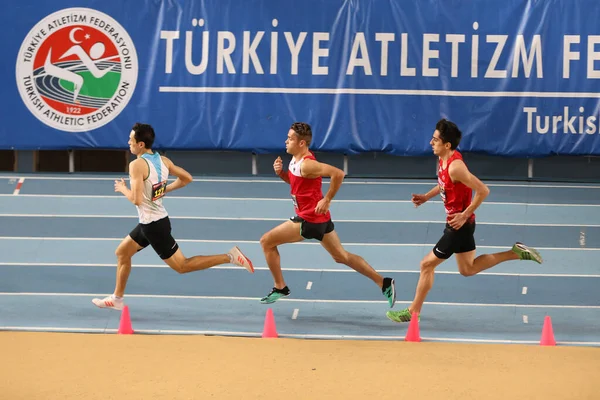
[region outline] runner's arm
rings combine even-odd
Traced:
[[[423,196],[425,196],[427,200],[429,200],[434,197],[440,194],[440,189],[439,185],[437,185],[434,187],[428,192]]]
[[[342,170],[333,166],[310,159],[305,159],[301,168],[301,175],[306,178],[329,177],[331,179],[328,190],[324,197],[329,201],[333,199],[342,184],[345,174]]]
[[[193,181],[192,175],[184,169],[174,164],[171,160],[166,157],[162,156],[162,160],[165,164],[169,170],[169,174],[178,177],[175,181],[167,185],[164,193],[168,193],[181,188],[187,185]]]
[[[289,176],[288,171],[284,171],[283,168],[283,163],[281,157],[277,157],[273,165],[275,173],[279,176],[278,177],[288,184],[290,184]]]
[[[283,171],[278,174],[278,177],[288,184],[290,184],[289,175],[287,171]]]
[[[136,159],[129,164],[130,178],[130,183],[131,189],[128,188],[127,185],[123,179],[115,181],[115,191],[121,193],[131,202],[138,207],[142,203],[143,197],[143,189],[144,173],[147,169],[147,165],[145,161],[141,159]]]
[[[467,218],[471,216],[489,194],[490,192],[489,188],[485,184],[469,171],[465,163],[460,160],[456,160],[449,166],[449,175],[453,182],[461,182],[476,192],[471,204],[462,212]]]

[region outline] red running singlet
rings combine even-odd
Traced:
[[[447,161],[445,170],[443,167],[443,160],[439,158],[438,177],[438,184],[440,188],[440,194],[444,204],[447,216],[453,214],[462,212],[471,204],[472,198],[472,189],[460,182],[454,184],[449,175],[449,167],[454,160],[461,160],[464,158],[456,149],[452,155]],[[466,221],[472,223],[475,219],[475,213]]]
[[[291,189],[291,195],[297,215],[310,223],[323,223],[331,220],[330,212],[323,214],[316,214],[315,209],[319,201],[324,197],[322,193],[322,177],[311,179],[305,178],[301,176],[301,168],[303,161],[307,159],[316,160],[314,155],[311,153],[297,162],[292,158],[289,164],[288,173]]]

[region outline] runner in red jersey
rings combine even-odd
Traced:
[[[291,126],[287,136],[286,150],[292,157],[288,170],[284,172],[281,158],[279,156],[274,163],[274,170],[279,177],[290,185],[292,199],[296,215],[263,235],[260,241],[268,265],[274,280],[274,287],[260,302],[264,304],[269,304],[289,295],[290,291],[284,280],[280,264],[280,257],[277,246],[288,243],[298,242],[307,239],[317,239],[331,255],[336,262],[344,264],[374,281],[388,301],[389,306],[393,307],[396,297],[394,280],[380,275],[360,256],[347,252],[343,247],[335,230],[329,210],[330,203],[342,184],[345,174],[339,169],[327,164],[318,162],[309,148],[312,138],[311,126],[305,123],[297,122]],[[322,191],[322,177],[330,177],[329,189],[324,197]]]
[[[408,308],[398,311],[387,311],[387,317],[396,322],[409,322],[413,312],[419,315],[427,294],[433,285],[435,268],[455,253],[459,272],[464,276],[471,276],[505,261],[514,260],[532,260],[541,264],[542,259],[538,251],[519,242],[515,243],[511,250],[493,254],[484,254],[475,258],[476,248],[474,236],[475,226],[475,211],[489,194],[489,188],[468,170],[457,147],[463,134],[454,123],[443,119],[438,122],[430,144],[435,155],[440,158],[437,172],[438,184],[426,194],[412,194],[412,201],[417,207],[439,194],[443,200],[447,216],[445,229],[442,237],[430,252],[421,261],[420,276],[413,302]],[[472,191],[476,192],[472,199]]]

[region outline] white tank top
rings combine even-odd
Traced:
[[[143,196],[142,203],[136,207],[139,215],[139,222],[143,224],[147,224],[161,219],[169,215],[162,203],[167,183],[169,172],[167,167],[163,162],[159,153],[156,152],[152,154],[145,153],[140,157],[147,162],[149,169],[149,176],[144,180],[143,187]]]

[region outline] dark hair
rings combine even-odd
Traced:
[[[291,125],[291,129],[295,132],[299,139],[305,141],[307,145],[307,147],[309,146],[312,140],[312,132],[311,127],[309,124],[301,122],[296,122]]]
[[[155,139],[155,134],[154,130],[151,125],[147,124],[143,124],[138,122],[134,125],[132,129],[134,132],[134,137],[137,142],[143,142],[146,149],[152,149],[153,144]]]
[[[438,130],[440,134],[440,137],[443,143],[451,143],[451,150],[455,150],[458,146],[460,142],[462,137],[462,133],[459,129],[456,124],[452,122],[445,119],[442,119],[436,123],[436,130]]]

